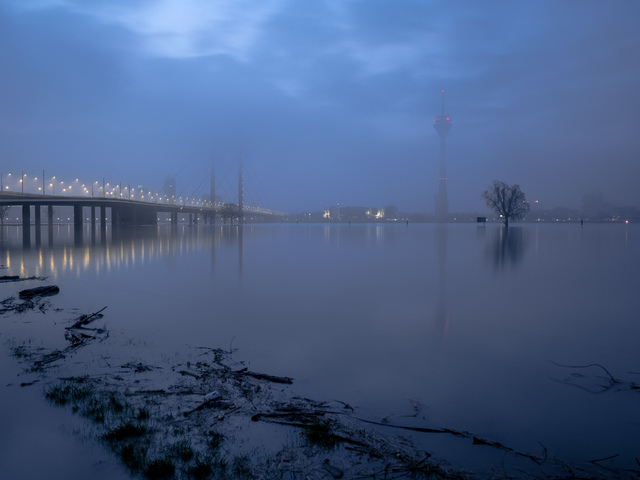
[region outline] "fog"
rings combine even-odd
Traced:
[[[396,205],[403,211],[432,212],[437,185],[439,139],[432,126],[444,89],[453,127],[447,138],[449,211],[484,210],[480,193],[494,178],[521,185],[529,200],[538,200],[544,207],[579,206],[583,195],[600,192],[612,203],[637,206],[640,202],[638,153],[640,146],[637,85],[640,79],[640,32],[637,27],[640,4],[627,1],[458,2],[444,6],[437,2],[398,1],[323,2],[167,0],[142,1],[0,0],[0,170],[97,179],[160,188],[168,176],[176,176],[178,191],[208,175],[213,161],[221,172],[234,171],[241,157],[270,207],[289,212],[318,209],[333,204],[372,206]]]

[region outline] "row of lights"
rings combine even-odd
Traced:
[[[37,191],[33,188],[32,193],[38,193],[56,195],[56,186],[60,194],[83,196],[98,196],[114,198],[124,198],[132,200],[146,200],[150,202],[178,204],[186,204],[196,206],[210,206],[212,202],[199,199],[195,199],[163,195],[149,191],[145,192],[142,188],[132,188],[128,186],[122,187],[122,185],[114,186],[103,180],[102,185],[97,181],[89,185],[81,183],[77,177],[74,182],[66,183],[60,180],[56,180],[56,176],[51,177],[48,184],[37,176],[33,176],[33,182],[37,182]],[[24,194],[26,185],[28,194],[30,185],[26,179],[28,175],[23,172],[18,180],[14,181],[16,176],[11,173],[5,174],[0,173],[0,191],[5,192],[19,191]],[[9,184],[4,183],[9,180]]]
[[[60,194],[65,194],[69,196],[79,191],[81,192],[79,196],[100,196],[114,198],[124,198],[132,200],[136,200],[136,194],[140,195],[139,200],[145,201],[145,193],[143,189],[139,188],[131,188],[129,184],[123,188],[121,184],[114,186],[103,180],[102,185],[97,181],[90,184],[91,189],[84,183],[80,184],[78,177],[70,183],[58,180],[53,175],[48,184],[49,195],[56,195],[56,185]],[[147,201],[159,203],[172,204],[183,204],[193,206],[211,206],[213,202],[206,200],[178,197],[158,194],[148,191],[146,195]],[[23,171],[18,182],[13,182],[15,176],[10,173],[6,174],[10,182],[18,184],[20,192],[24,193],[27,175]],[[18,191],[11,189],[11,184],[5,185],[5,174],[0,173],[0,191],[5,192]],[[47,190],[42,191],[46,185],[46,181],[42,180],[42,186],[37,186],[37,193],[47,194]],[[261,210],[257,207],[245,206],[246,209],[252,209],[257,212]],[[33,176],[33,182],[39,182],[39,176]],[[269,210],[264,209],[264,213],[274,213]],[[214,203],[220,206],[219,202]],[[43,175],[42,179],[44,179],[44,170]]]

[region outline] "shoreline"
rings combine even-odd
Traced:
[[[202,346],[191,347],[191,352],[198,361],[177,360],[174,352],[167,352],[168,361],[160,366],[124,358],[109,358],[99,374],[91,373],[82,357],[93,354],[96,346],[109,340],[109,311],[70,318],[75,312],[57,309],[54,295],[21,301],[5,299],[2,305],[16,307],[2,312],[3,316],[29,312],[47,313],[52,310],[67,319],[55,324],[55,330],[66,339],[57,346],[29,344],[26,339],[13,339],[12,353],[28,371],[14,387],[38,387],[49,403],[83,419],[87,429],[84,440],[98,444],[117,458],[135,478],[281,478],[283,474],[295,478],[399,478],[420,474],[428,478],[482,478],[485,472],[473,473],[456,468],[414,444],[413,439],[422,435],[450,437],[468,448],[481,449],[503,457],[504,476],[512,469],[522,478],[562,478],[557,475],[584,475],[590,478],[609,478],[612,473],[622,478],[632,478],[633,472],[610,470],[605,458],[589,465],[569,467],[544,449],[534,454],[517,451],[508,446],[469,432],[423,425],[417,427],[365,418],[358,408],[336,401],[313,400],[296,396],[291,386],[296,380],[251,370],[243,362],[233,359],[236,350]],[[521,468],[529,470],[525,477]]]

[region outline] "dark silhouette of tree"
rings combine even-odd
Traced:
[[[224,203],[221,208],[220,213],[224,223],[226,223],[226,219],[230,219],[232,225],[233,223],[233,218],[239,215],[239,208],[237,204],[233,203]]]
[[[503,218],[505,227],[508,227],[510,219],[517,220],[523,219],[526,214],[529,210],[529,204],[526,200],[525,195],[520,189],[519,184],[509,185],[502,181],[494,180],[490,186],[486,190],[482,192],[482,197],[485,201],[487,205]]]
[[[4,226],[4,221],[5,217],[8,213],[11,207],[10,205],[3,205],[1,206],[0,207],[0,225]]]

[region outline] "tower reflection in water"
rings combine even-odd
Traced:
[[[438,274],[437,291],[438,291],[436,303],[435,319],[436,329],[443,337],[446,336],[450,319],[450,313],[447,305],[445,283],[446,285],[446,264],[448,237],[448,225],[445,223],[438,223],[435,228],[435,242],[438,258]]]

